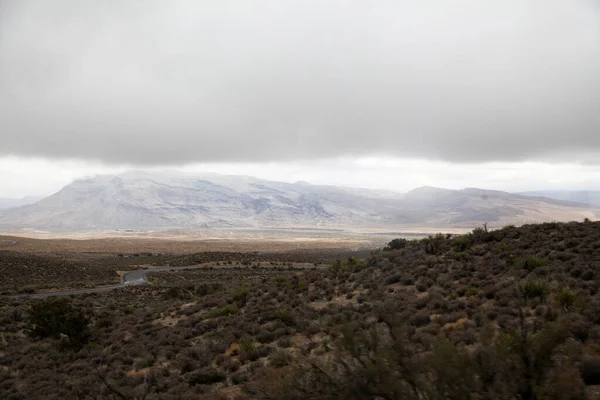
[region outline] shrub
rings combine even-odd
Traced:
[[[400,238],[394,239],[388,243],[386,247],[383,248],[383,251],[388,251],[399,250],[405,248],[408,243],[409,242],[405,239]]]
[[[224,316],[237,313],[238,309],[235,305],[231,304],[230,304],[223,307],[214,309],[210,311],[209,312],[208,314],[209,318],[214,318],[222,316]]]
[[[568,288],[563,288],[554,296],[564,310],[567,311],[573,307],[577,301],[577,295]]]
[[[284,367],[292,362],[293,358],[289,351],[284,349],[280,349],[273,353],[272,353],[269,359],[269,363],[276,368]]]
[[[233,295],[233,299],[238,306],[242,307],[246,305],[249,293],[248,289],[244,288]]]
[[[549,292],[549,286],[547,282],[543,280],[533,279],[528,279],[523,281],[518,284],[518,290],[520,295],[526,299],[531,299],[538,298],[543,301],[547,296]]]
[[[249,352],[255,349],[255,343],[253,339],[247,337],[240,340],[239,344],[241,352]]]
[[[467,250],[471,245],[471,241],[469,237],[465,235],[460,235],[462,236],[458,236],[453,239],[451,244],[453,249],[457,252],[463,252]]]
[[[531,256],[529,257],[523,258],[515,260],[513,265],[518,269],[524,269],[530,271],[532,271],[540,267],[547,265],[550,261],[548,259],[540,257]]]
[[[275,318],[287,325],[292,325],[294,321],[293,322],[293,317],[292,317],[287,309],[279,309],[281,310],[277,310],[275,314]]]
[[[425,251],[427,254],[436,255],[440,254],[442,252],[444,243],[446,242],[446,238],[444,234],[439,233],[434,236],[431,235],[421,240],[425,247]]]
[[[191,373],[188,377],[188,382],[192,385],[197,385],[199,384],[208,385],[224,381],[227,377],[222,373],[212,369],[203,370]]]
[[[72,345],[79,347],[87,342],[89,335],[88,324],[89,326],[89,320],[85,314],[80,310],[74,307],[70,300],[66,298],[56,298],[52,297],[33,304],[28,313],[28,327],[27,331],[30,336],[37,339],[52,337],[57,339],[62,334],[67,336]]]

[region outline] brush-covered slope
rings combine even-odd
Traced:
[[[3,335],[0,398],[80,398],[84,394],[91,398],[132,397],[149,392],[147,398],[171,400],[202,397],[209,399],[377,399],[435,400],[498,399],[575,400],[596,399],[600,383],[600,250],[600,223],[549,223],[487,232],[480,228],[469,235],[452,238],[442,235],[418,241],[398,242],[399,250],[375,252],[366,258],[346,257],[324,269],[297,271],[257,266],[232,270],[209,269],[151,274],[153,285],[72,298],[73,307],[89,316],[90,344],[67,353],[58,351],[65,343],[53,338],[38,340],[17,333],[28,328],[27,312],[34,303],[28,300],[0,301],[0,325]],[[63,379],[48,379],[48,371],[60,377],[69,376],[68,386]],[[153,379],[139,379],[141,373]],[[102,383],[108,380],[114,391]]]

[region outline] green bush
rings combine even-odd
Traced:
[[[208,315],[210,318],[214,318],[228,315],[237,313],[238,309],[235,305],[231,304],[230,304],[223,307],[214,309],[210,311],[209,311]]]
[[[243,352],[249,352],[255,349],[255,341],[251,338],[247,337],[242,339],[241,339],[239,343],[240,349]]]
[[[554,295],[556,301],[557,300],[561,306],[566,311],[570,310],[577,302],[577,296],[574,292],[567,288],[564,288]]]
[[[446,236],[440,233],[439,233],[434,236],[431,235],[426,238],[422,239],[421,242],[424,245],[426,254],[436,255],[440,254],[443,250],[444,245],[446,242]]]
[[[520,269],[524,269],[530,271],[532,271],[540,267],[547,265],[549,262],[549,260],[542,257],[531,256],[527,257],[514,260],[513,264],[515,268]]]
[[[234,302],[239,306],[237,307],[242,307],[246,305],[249,293],[248,289],[246,288],[245,288],[233,294],[233,298]]]
[[[471,241],[469,237],[466,235],[462,235],[456,237],[452,239],[451,244],[452,248],[457,252],[463,252],[467,250],[471,245]]]
[[[549,285],[547,281],[536,279],[528,279],[519,283],[518,290],[521,296],[526,299],[531,299],[538,298],[541,300],[545,300],[549,292]]]
[[[275,314],[275,318],[287,325],[292,325],[294,321],[293,322],[293,317],[292,317],[287,309],[279,309],[281,310],[277,310]]]

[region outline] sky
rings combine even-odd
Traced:
[[[0,198],[51,194],[78,177],[140,169],[214,172],[251,175],[269,179],[406,191],[424,185],[452,188],[477,187],[513,191],[540,189],[600,189],[600,0],[440,0],[367,2],[360,0],[203,1],[191,0],[158,1],[0,0]]]

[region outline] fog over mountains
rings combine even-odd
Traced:
[[[600,207],[600,191],[580,190],[571,191],[569,190],[546,190],[542,191],[532,191],[519,193],[528,196],[534,196],[547,197],[562,200],[571,201],[596,207]]]
[[[12,198],[0,198],[0,210],[18,207],[25,205],[34,203],[40,200],[43,197],[32,196],[29,196],[18,199]]]
[[[570,201],[537,196],[533,197],[503,192],[478,189],[449,190],[430,187],[421,187],[404,194],[394,192],[308,184],[304,182],[288,183],[269,181],[250,177],[203,174],[129,172],[113,176],[99,176],[75,181],[56,193],[33,204],[0,211],[0,228],[6,231],[27,228],[55,231],[82,231],[116,229],[230,228],[266,228],[271,227],[344,229],[422,227],[448,228],[455,227],[473,227],[486,222],[491,226],[552,221],[594,219],[600,212],[592,206]]]

